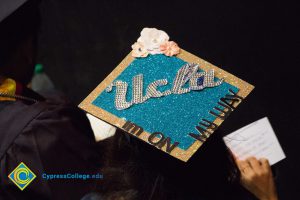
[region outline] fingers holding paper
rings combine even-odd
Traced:
[[[255,195],[258,199],[263,200],[278,200],[277,194],[272,172],[270,165],[267,159],[261,158],[263,159],[257,159],[253,157],[250,157],[245,160],[236,160],[236,162],[241,173],[241,184],[249,191]]]

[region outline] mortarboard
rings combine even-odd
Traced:
[[[132,46],[132,50],[123,60],[92,92],[79,106],[82,109],[163,151],[183,161],[187,161],[211,135],[246,96],[253,90],[254,86],[200,58],[182,49],[173,41],[169,41],[169,35],[164,31],[153,28],[144,28],[140,36]]]
[[[16,10],[28,0],[1,0],[0,3],[0,22],[2,21],[8,16]]]

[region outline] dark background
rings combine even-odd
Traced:
[[[287,2],[273,1],[185,1],[143,1],[55,0],[44,0],[41,5],[42,17],[42,24],[39,42],[39,62],[44,64],[47,73],[51,78],[58,89],[64,92],[77,104],[81,102],[119,63],[131,51],[131,46],[137,39],[143,27],[154,27],[166,31],[172,40],[176,41],[180,47],[216,65],[250,83],[257,87],[250,95],[223,124],[221,128],[228,133],[265,116],[269,118],[282,146],[287,158],[275,165],[276,179],[281,199],[300,199],[299,190],[300,186],[299,165],[299,147],[300,136],[299,125],[300,121],[299,112],[299,43],[297,28],[299,24],[299,16],[295,5],[291,5]]]

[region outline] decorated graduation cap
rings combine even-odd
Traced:
[[[144,28],[140,36],[132,46],[132,50],[123,60],[92,92],[79,106],[82,109],[163,151],[183,161],[187,161],[200,147],[246,96],[253,90],[254,86],[194,55],[180,48],[176,42],[170,40],[166,32],[152,28]]]
[[[16,10],[28,0],[1,0],[0,3],[0,22],[2,21],[8,16]]]

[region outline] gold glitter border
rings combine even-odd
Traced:
[[[81,103],[80,103],[79,107],[84,110],[97,117],[121,129],[126,122],[126,121],[110,113],[103,109],[93,105],[92,102],[97,98],[99,94],[103,92],[107,86],[115,80],[129,65],[134,59],[130,52],[121,62]],[[240,89],[239,90],[238,95],[244,98],[254,89],[254,86],[225,71],[202,59],[182,49],[181,50],[177,57],[187,62],[192,63],[196,63],[200,65],[202,70],[214,69],[216,77],[220,78],[224,78],[224,81]],[[202,144],[203,143],[197,140],[186,150],[184,150],[178,147],[175,147],[170,154],[171,155],[185,162],[187,162],[192,155],[199,149]],[[148,143],[148,138],[151,134],[145,131],[137,137]],[[219,126],[223,121],[222,119],[216,118],[217,119],[213,122]],[[166,152],[166,148],[161,148],[162,151]],[[236,106],[241,102],[237,102],[235,106]],[[136,136],[130,133],[129,134]]]

